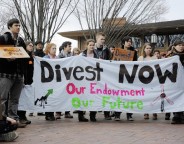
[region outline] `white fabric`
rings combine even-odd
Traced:
[[[184,81],[183,77],[184,71],[178,56],[164,59],[148,61],[138,61],[134,62],[124,61],[108,61],[80,56],[74,56],[69,58],[57,59],[47,59],[36,57],[34,61],[34,82],[32,86],[32,91],[22,92],[22,94],[20,102],[19,109],[39,111],[54,111],[78,110],[95,111],[122,111],[134,113],[150,113],[171,112],[184,111]],[[47,102],[43,101],[41,106],[41,101],[37,101],[37,105],[34,105],[34,101],[41,98],[47,98]],[[50,82],[44,82],[44,79],[41,79],[41,75],[46,78],[51,77]],[[121,74],[126,71],[129,73],[129,78]],[[45,64],[49,65],[53,73],[50,72]],[[148,78],[153,74],[153,78],[149,82]],[[94,75],[95,77],[92,81],[86,80],[92,78]],[[161,93],[166,93],[166,98],[163,94],[160,98]],[[135,78],[133,78],[133,70],[134,68]],[[27,90],[26,87],[22,90]],[[143,71],[143,74],[140,72]]]

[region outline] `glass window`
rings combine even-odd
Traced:
[[[179,40],[184,41],[184,34],[179,34],[175,35],[169,35],[169,45],[172,44],[177,40]]]
[[[157,44],[154,46],[157,48],[163,48],[165,44],[166,40],[166,36],[164,35],[158,35],[157,38]],[[147,43],[151,43],[151,36],[145,36],[144,38],[144,42]]]
[[[141,39],[138,37],[132,37],[132,46],[135,48],[140,48],[141,46]]]

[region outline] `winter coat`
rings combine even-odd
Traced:
[[[95,56],[95,58],[107,60],[110,60],[112,56],[111,57],[111,52],[110,51],[107,47],[107,46],[104,45],[102,49],[97,48],[97,45],[95,44],[94,52]]]
[[[27,85],[31,85],[33,81],[33,76],[34,64],[33,53],[32,52],[28,52],[27,50],[27,52],[30,57],[31,58],[29,58],[25,60],[24,69],[24,84]]]
[[[45,56],[45,52],[44,54],[43,49],[40,50],[36,49],[36,52],[35,50],[34,55],[40,57],[44,57]]]
[[[13,60],[12,61],[4,58],[0,58],[0,74],[4,74],[19,75],[23,76],[23,64],[25,60],[24,58],[17,59]],[[16,47],[24,47],[22,48],[26,49],[26,46],[24,40],[20,37],[17,38],[17,40],[14,40],[12,36],[12,33],[11,32],[8,32],[4,33],[4,34],[0,36],[0,45],[12,45]]]

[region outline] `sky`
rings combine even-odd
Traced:
[[[163,21],[169,21],[181,19],[184,19],[184,9],[183,11],[184,7],[184,0],[166,0],[167,3],[165,4],[167,5],[169,9],[168,8],[168,13],[163,16]],[[65,24],[63,26],[58,32],[64,32],[80,30],[80,26],[75,23],[79,23],[78,22],[74,22],[73,18],[71,16],[71,18],[67,20]],[[52,42],[56,44],[59,50],[60,45],[65,41],[71,41],[72,43],[72,48],[77,47],[77,45],[78,45],[76,40],[74,40],[66,38],[63,37],[58,34],[54,34],[56,35],[54,36]]]

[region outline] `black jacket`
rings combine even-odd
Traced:
[[[12,61],[8,61],[8,60],[4,58],[0,58],[0,73],[8,74],[12,74],[23,75],[23,70],[24,60],[25,60],[24,58],[16,59]],[[26,46],[23,39],[20,37],[19,36],[16,42],[12,37],[11,33],[10,32],[6,32],[6,33],[0,36],[0,45],[12,45],[22,47],[25,49],[26,49]]]
[[[170,56],[173,56],[178,55],[183,66],[184,66],[184,50],[183,52],[179,52],[175,49],[174,49],[171,54]]]
[[[82,56],[88,57],[87,56],[87,49],[82,52]],[[93,49],[93,51],[94,57],[92,58],[98,58],[98,57],[94,51]]]
[[[28,52],[27,50],[27,52],[30,57],[31,58],[29,58],[25,60],[24,71],[24,84],[27,85],[31,85],[33,81],[33,76],[34,64],[33,53],[32,52]]]
[[[96,44],[94,50],[95,58],[107,60],[110,60],[112,56],[111,57],[111,53],[109,49],[104,45],[102,49],[100,51],[100,49],[96,47]]]
[[[45,52],[44,54],[43,49],[40,50],[36,49],[36,51],[34,53],[35,56],[44,57],[45,56]]]

